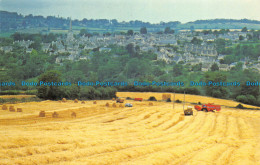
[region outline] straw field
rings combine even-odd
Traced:
[[[222,105],[222,110],[219,112],[200,112],[194,111],[194,116],[183,116],[183,104],[174,103],[174,110],[172,102],[161,101],[162,97],[162,93],[141,93],[121,92],[116,95],[120,97],[141,98],[147,99],[151,96],[155,96],[158,101],[141,101],[125,100],[125,103],[131,103],[134,107],[123,107],[124,103],[117,103],[111,100],[99,100],[97,104],[93,104],[93,101],[85,101],[85,104],[75,104],[73,100],[66,100],[66,102],[48,101],[13,104],[5,104],[9,107],[12,106],[22,108],[22,112],[11,112],[7,110],[3,110],[0,104],[0,164],[5,165],[22,164],[20,165],[43,164],[64,165],[97,164],[133,164],[137,165],[166,164],[201,164],[205,165],[212,164],[220,165],[233,164],[242,165],[240,164],[251,165],[260,164],[260,110],[241,110],[230,107],[239,103],[233,101],[210,98],[199,96],[186,95],[187,106],[194,106],[190,103],[199,101],[203,103],[209,102]],[[176,95],[175,99],[183,100],[183,95]],[[45,111],[45,117],[38,117],[41,111]],[[59,116],[53,117],[54,111]],[[105,106],[108,102],[109,106]]]

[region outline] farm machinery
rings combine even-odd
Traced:
[[[116,103],[123,103],[124,101],[125,100],[121,98],[117,98]]]
[[[207,112],[211,111],[214,112],[214,110],[219,111],[221,110],[221,106],[219,105],[214,105],[213,103],[209,103],[207,104],[203,104],[202,107],[198,105],[195,105],[194,108],[198,111],[203,111]]]
[[[189,115],[193,115],[193,111],[191,106],[188,106],[186,110],[184,110],[184,114],[185,116]]]

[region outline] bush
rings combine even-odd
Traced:
[[[132,98],[128,97],[126,97],[126,100],[134,100]]]
[[[256,102],[256,98],[252,95],[247,95],[248,101],[247,105],[248,104],[252,104],[253,106]]]
[[[147,100],[152,101],[157,101],[157,99],[153,96],[152,96]]]
[[[37,90],[28,90],[24,92],[26,93],[24,94],[29,95],[36,95],[37,94]]]
[[[247,97],[244,95],[240,95],[236,97],[236,101],[244,103],[247,103],[248,101]]]
[[[201,102],[198,102],[198,105],[202,105]]]
[[[6,90],[4,91],[0,91],[0,94],[3,95],[17,95],[21,94],[21,91],[15,90]]]
[[[252,95],[240,95],[236,97],[236,101],[237,101],[247,104],[252,104],[252,105],[256,104],[256,98]]]
[[[171,99],[169,98],[165,101],[167,102],[171,102]]]
[[[182,103],[183,102],[178,99],[174,102],[178,103]]]

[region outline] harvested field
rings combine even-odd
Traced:
[[[228,107],[239,103],[231,101],[198,96],[186,95],[190,102],[200,101],[203,103],[209,100],[214,103],[223,105],[221,112],[200,112],[194,111],[194,116],[183,116],[182,104],[175,103],[175,110],[172,109],[174,103],[168,102],[153,101],[153,106],[149,106],[149,101],[137,102],[130,100],[124,100],[128,103],[133,104],[133,107],[123,108],[110,106],[106,107],[106,103],[113,105],[113,100],[100,100],[98,104],[93,104],[93,101],[85,101],[85,104],[74,104],[74,100],[68,100],[62,104],[57,101],[48,101],[13,104],[6,104],[8,107],[13,106],[23,108],[23,113],[16,113],[0,110],[0,135],[2,135],[0,141],[0,164],[6,165],[20,164],[24,165],[37,164],[52,164],[56,165],[61,164],[69,165],[88,164],[135,164],[139,165],[162,164],[215,164],[219,165],[234,164],[240,165],[242,164],[251,165],[260,164],[260,110],[241,110]],[[124,92],[116,94],[119,97],[140,97],[147,99],[151,96],[158,98],[162,98],[162,93],[131,93]],[[45,117],[39,117],[40,111],[45,111]],[[54,112],[58,113],[58,117],[53,119],[52,115]],[[175,98],[181,100],[184,98],[180,95]],[[184,107],[192,106],[190,103]],[[78,116],[72,116],[73,112]]]

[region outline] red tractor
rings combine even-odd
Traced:
[[[199,111],[203,111],[207,112],[212,111],[213,113],[214,110],[219,111],[221,110],[221,106],[219,105],[214,105],[213,103],[210,103],[202,105],[202,107],[198,106],[200,105],[195,105],[194,108]]]

